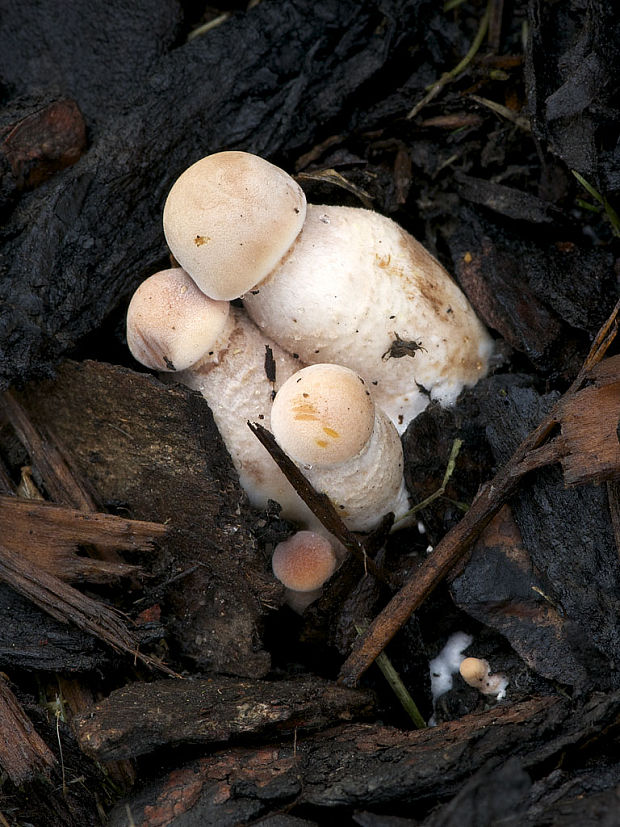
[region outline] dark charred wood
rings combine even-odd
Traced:
[[[459,195],[465,200],[483,206],[492,211],[511,219],[535,224],[552,225],[557,230],[561,227],[565,227],[568,222],[565,213],[550,202],[507,186],[461,174],[457,174],[456,178]]]
[[[368,691],[347,690],[311,676],[292,681],[243,681],[215,675],[207,680],[177,681],[158,681],[145,684],[135,683],[118,690],[73,722],[82,750],[98,760],[134,757],[165,747],[169,748],[190,744],[211,745],[238,739],[273,738],[276,733],[291,735],[321,729],[352,718],[367,717],[373,708],[373,697]]]
[[[575,373],[579,366],[575,361],[576,353],[582,351],[582,359],[590,343],[583,341],[582,330],[595,334],[616,301],[613,258],[609,251],[577,245],[568,233],[559,233],[555,239],[543,241],[531,233],[524,235],[493,223],[472,209],[463,209],[458,225],[448,239],[457,279],[485,322],[518,351],[525,354],[539,370],[554,371],[565,376]],[[589,273],[588,279],[583,278],[584,271]]]
[[[54,619],[49,615],[38,609],[30,601],[16,593],[12,588],[0,583],[0,609],[2,620],[0,627],[0,667],[4,670],[22,669],[28,671],[54,672],[70,674],[82,673],[110,667],[112,651],[97,642],[95,638],[75,627]]]
[[[526,53],[525,71],[529,92],[533,127],[536,135],[570,168],[575,169],[603,193],[620,189],[620,173],[617,143],[609,145],[602,135],[600,124],[616,117],[617,103],[614,94],[618,55],[617,48],[620,26],[617,8],[597,0],[577,9],[550,6],[540,0],[529,3],[530,43]]]
[[[105,318],[167,256],[161,224],[163,202],[174,180],[188,165],[204,155],[223,148],[241,148],[277,161],[308,145],[353,104],[366,84],[364,109],[383,96],[383,81],[403,75],[401,55],[411,59],[410,48],[434,4],[340,0],[327,6],[297,2],[258,4],[246,14],[236,16],[151,63],[147,75],[137,71],[135,84],[116,117],[111,119],[80,162],[21,200],[2,231],[3,252],[0,267],[0,387],[35,375],[48,374],[52,365]]]
[[[30,4],[12,0],[4,4],[0,27],[0,40],[3,45],[0,55],[0,70],[5,96],[28,94],[34,89],[51,89],[74,98],[86,115],[90,128],[96,127],[115,110],[122,108],[138,83],[145,83],[157,60],[170,49],[179,33],[181,18],[179,6],[174,0],[138,0],[129,4],[124,0],[112,0],[103,8],[80,0],[58,15],[58,7],[50,0],[37,3],[36,14]]]
[[[296,813],[323,824],[327,813],[349,811],[362,807],[378,814],[409,815],[414,807],[418,818],[438,800],[447,801],[476,772],[492,761],[496,771],[506,765],[505,775],[519,762],[519,772],[543,780],[553,774],[555,758],[572,755],[579,762],[580,749],[591,739],[611,746],[614,737],[604,729],[615,721],[620,708],[617,694],[608,697],[598,696],[573,710],[568,702],[550,697],[536,697],[516,705],[500,705],[490,710],[414,733],[374,724],[356,724],[325,732],[318,736],[302,736],[294,743],[277,743],[259,750],[241,747],[217,752],[181,767],[132,798],[129,805],[136,821],[147,827],[185,813],[206,826],[220,824],[225,819],[241,824],[274,812]],[[510,793],[510,807],[526,805],[530,785],[521,782],[519,795]],[[120,827],[125,811],[123,804],[112,814],[111,825]],[[503,814],[511,814],[507,804]]]

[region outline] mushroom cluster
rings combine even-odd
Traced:
[[[327,362],[345,365],[358,373],[372,389],[376,402],[393,421],[399,432],[433,399],[451,405],[463,388],[475,384],[487,371],[493,343],[462,292],[442,266],[415,239],[392,220],[366,209],[306,204],[304,193],[289,175],[263,159],[245,152],[229,151],[209,155],[188,168],[173,185],[164,207],[164,233],[173,255],[206,294],[215,299],[241,298],[249,315],[266,334],[307,364]]]
[[[263,159],[245,152],[225,151],[205,157],[187,169],[173,185],[163,211],[164,234],[177,266],[151,276],[136,291],[128,308],[127,343],[136,360],[203,393],[251,502],[263,508],[271,498],[281,505],[283,515],[307,530],[326,533],[246,425],[249,420],[271,427],[279,444],[302,469],[316,489],[329,495],[349,529],[371,531],[388,511],[402,517],[409,507],[403,476],[403,459],[399,435],[432,397],[448,404],[487,371],[492,342],[459,288],[436,260],[392,220],[364,209],[307,205],[303,191],[287,173]],[[305,533],[296,548],[309,548]],[[309,557],[321,558],[313,544]],[[230,306],[232,299],[242,299],[242,306]]]

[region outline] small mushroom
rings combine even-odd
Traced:
[[[323,584],[332,576],[338,566],[338,560],[331,543],[325,536],[313,531],[301,530],[277,545],[272,555],[272,567],[274,575],[286,588],[285,602],[299,614],[320,596]]]
[[[209,349],[218,349],[216,343],[227,327],[229,316],[229,302],[210,300],[197,289],[195,283],[182,268],[172,268],[154,274],[144,281],[136,290],[129,304],[127,316],[127,342],[132,355],[142,364],[152,369],[162,371],[183,371],[202,359]]]
[[[216,424],[251,503],[260,508],[266,508],[269,498],[281,504],[284,517],[315,527],[316,519],[275,464],[270,455],[247,427],[248,420],[260,422],[269,428],[273,395],[281,383],[299,368],[300,362],[263,335],[241,309],[229,306],[228,302],[213,300],[203,294],[182,268],[174,268],[154,274],[140,285],[131,300],[127,316],[127,342],[134,357],[146,366],[169,375],[174,371],[174,379],[200,392],[208,402]],[[271,355],[272,368],[267,375],[265,362],[267,347]]]
[[[504,699],[508,682],[504,675],[498,673],[494,674],[490,674],[490,667],[487,660],[474,657],[466,657],[460,664],[459,671],[464,681],[469,685],[477,689],[484,695],[493,695],[499,700]]]
[[[238,151],[226,151],[207,156],[193,164],[175,181],[164,205],[163,220],[164,233],[169,247],[175,258],[207,295],[217,299],[231,299],[240,296],[269,274],[294,242],[302,228],[306,211],[305,195],[297,183],[284,171],[258,156]]]
[[[300,370],[285,381],[276,395],[271,412],[271,428],[279,445],[301,469],[314,487],[329,496],[346,525],[354,531],[371,531],[389,511],[397,517],[402,516],[410,507],[403,477],[403,457],[400,439],[394,426],[388,418],[375,404],[367,384],[353,370],[336,364],[316,364]]]

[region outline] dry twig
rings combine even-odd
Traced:
[[[465,516],[445,535],[432,554],[379,614],[364,634],[355,643],[352,651],[342,667],[339,681],[353,687],[379,654],[433,590],[460,561],[491,519],[515,492],[526,473],[562,459],[566,450],[566,442],[560,437],[549,439],[562,420],[562,415],[568,400],[575,396],[603,357],[616,336],[620,306],[618,302],[611,315],[598,333],[579,373],[567,392],[535,430],[522,442],[511,458],[492,480],[481,488]]]

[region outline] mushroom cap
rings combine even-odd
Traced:
[[[226,151],[210,155],[193,164],[179,177],[170,190],[163,212],[164,233],[171,252],[182,267],[188,272],[204,293],[215,299],[232,299],[240,296],[263,280],[275,267],[293,243],[301,230],[306,214],[305,195],[299,186],[287,173],[260,157],[240,151]]]
[[[202,358],[214,344],[224,328],[229,314],[229,302],[213,300],[202,293],[187,273],[182,268],[171,268],[156,273],[148,278],[138,287],[131,300],[127,314],[127,342],[133,357],[149,368],[164,371],[176,371],[185,370]]]
[[[489,665],[486,660],[473,657],[466,657],[460,664],[459,671],[463,679],[468,685],[480,689],[489,674]]]
[[[337,566],[337,559],[330,542],[327,538],[313,531],[302,530],[297,532],[277,545],[274,551],[272,559],[272,567],[275,577],[289,589],[298,592],[311,592],[320,588],[334,572]]]
[[[273,433],[281,448],[295,461],[301,464],[328,467],[344,462],[358,455],[369,442],[375,423],[375,409],[373,399],[363,380],[351,369],[335,364],[315,364],[302,369],[286,380],[276,395],[271,412],[271,424]]]

